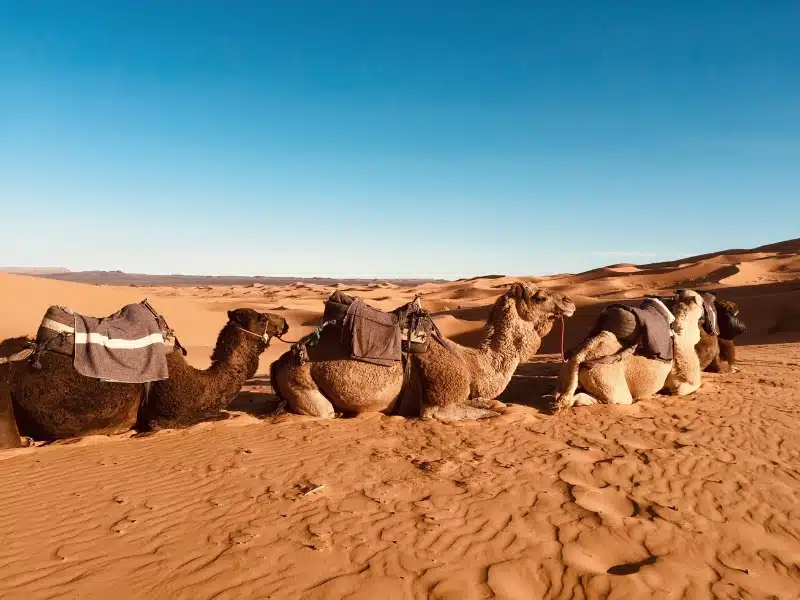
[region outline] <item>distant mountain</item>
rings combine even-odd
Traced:
[[[62,267],[0,267],[0,273],[37,275],[49,275],[56,274],[61,275],[70,273],[70,270]]]
[[[306,278],[300,277],[240,276],[214,276],[173,274],[175,275],[158,275],[127,273],[120,271],[81,271],[73,272],[65,269],[61,271],[37,272],[31,270],[23,272],[38,277],[89,284],[125,286],[135,285],[142,286],[199,285],[242,285],[253,284],[276,285],[288,285],[294,283],[303,283],[330,286],[340,283],[350,285],[366,284],[387,281],[396,285],[407,286],[419,285],[425,283],[442,283],[444,279],[383,279],[351,278],[341,279],[337,278],[315,277]]]

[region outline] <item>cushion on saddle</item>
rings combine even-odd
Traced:
[[[718,336],[720,332],[718,324],[717,311],[715,305],[715,299],[714,295],[706,292],[699,294],[703,300],[703,327],[707,334]]]
[[[127,383],[145,383],[168,378],[166,355],[174,349],[175,339],[162,317],[158,318],[145,302],[127,305],[114,314],[104,318],[89,317],[75,313],[63,307],[51,306],[45,314],[37,332],[36,343],[39,348],[73,357],[73,366],[79,374],[100,380]]]
[[[400,329],[397,315],[386,313],[366,305],[362,298],[356,298],[349,306],[342,323],[343,333],[350,341],[351,356],[356,359],[384,366],[389,366],[402,360],[402,346]]]
[[[333,323],[341,329],[342,343],[346,345],[352,358],[384,366],[389,366],[402,360],[403,352],[424,353],[427,349],[433,328],[433,321],[413,301],[389,313],[374,308],[366,304],[362,298],[350,296],[340,291],[336,291],[331,294],[326,302],[323,317],[323,323]]]
[[[623,346],[623,352],[636,345],[636,353],[652,358],[670,362],[674,356],[672,332],[670,325],[675,318],[662,302],[653,298],[645,298],[638,308],[620,304],[614,304],[606,308],[599,316],[587,339],[596,336],[602,331],[608,331],[614,334]],[[574,354],[575,348],[568,355]]]

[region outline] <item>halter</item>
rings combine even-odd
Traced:
[[[263,334],[258,334],[242,327],[238,325],[235,325],[237,329],[249,335],[261,340],[269,347],[271,340],[273,336],[268,334],[269,323],[269,319],[267,318]],[[266,317],[266,313],[261,313],[264,314]]]

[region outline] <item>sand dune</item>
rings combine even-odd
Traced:
[[[270,363],[289,347],[277,341],[262,357],[259,374],[232,403],[230,420],[146,436],[101,436],[0,453],[0,598],[321,598],[380,599],[677,598],[800,598],[800,407],[800,331],[773,331],[778,311],[800,307],[800,248],[794,240],[753,250],[739,250],[651,265],[615,265],[579,274],[537,278],[497,275],[445,283],[293,282],[283,285],[250,282],[93,285],[35,276],[0,274],[0,338],[34,333],[47,306],[57,304],[100,317],[145,297],[168,319],[196,366],[205,367],[227,310],[242,306],[281,313],[290,323],[289,339],[297,339],[318,325],[326,296],[335,289],[362,296],[371,304],[389,311],[420,293],[444,334],[463,343],[476,343],[493,300],[521,278],[571,295],[580,309],[567,323],[567,346],[578,342],[605,305],[684,287],[707,289],[737,301],[750,330],[741,339],[741,373],[705,376],[701,391],[685,398],[657,398],[626,407],[596,406],[553,417],[544,410],[558,371],[559,336],[551,333],[536,360],[521,366],[500,399],[512,405],[507,415],[487,421],[449,424],[375,415],[329,421],[273,413],[278,406],[266,376]]]

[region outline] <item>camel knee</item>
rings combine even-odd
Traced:
[[[333,406],[330,401],[318,392],[307,392],[304,394],[288,398],[287,403],[290,411],[294,413],[318,418],[331,419],[335,417],[335,411]]]

